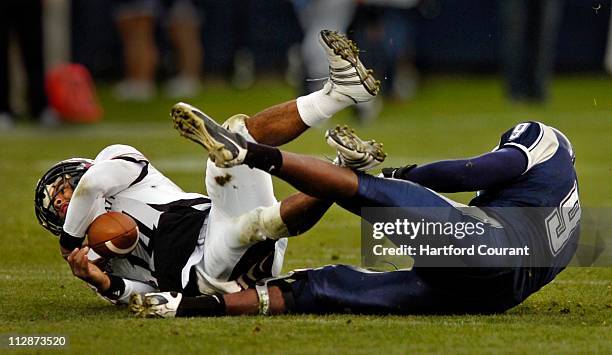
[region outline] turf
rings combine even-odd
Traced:
[[[109,306],[73,277],[58,253],[56,240],[39,227],[33,214],[33,189],[38,178],[52,162],[74,156],[93,156],[104,146],[114,143],[130,144],[144,152],[156,166],[186,190],[203,192],[204,153],[199,147],[179,137],[169,123],[168,112],[173,101],[161,97],[151,104],[127,104],[113,101],[108,85],[100,85],[100,95],[106,114],[103,123],[46,130],[30,124],[21,124],[11,132],[0,132],[0,231],[1,254],[0,261],[0,334],[63,334],[69,337],[68,351],[76,353],[166,353],[170,352],[255,353],[395,353],[422,352],[562,352],[567,353],[612,352],[612,268],[568,268],[554,281],[521,305],[502,315],[488,316],[361,316],[357,315],[253,317],[206,319],[144,320],[130,318],[126,309]],[[560,77],[554,83],[552,101],[544,107],[507,104],[504,100],[496,78],[435,77],[426,80],[416,98],[408,103],[387,102],[379,120],[357,128],[362,135],[384,142],[390,165],[477,154],[495,147],[499,134],[521,120],[542,120],[565,131],[576,147],[582,206],[612,207],[612,164],[609,143],[612,132],[612,82],[605,77]],[[318,226],[304,236],[291,240],[284,269],[318,266],[331,263],[359,264],[359,219],[334,207]],[[235,91],[221,83],[208,83],[203,94],[189,102],[201,107],[219,121],[237,112],[252,114],[270,105],[293,98],[293,90],[272,79],[261,81],[249,91]],[[286,148],[323,157],[332,153],[323,143],[322,129],[314,129]],[[279,199],[293,190],[278,180],[275,185]],[[354,123],[349,112],[340,115],[333,123]],[[470,194],[460,194],[453,197],[465,202]],[[28,352],[45,350],[23,349]]]

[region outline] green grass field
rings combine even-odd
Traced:
[[[25,123],[8,132],[0,132],[0,246],[0,334],[60,334],[69,336],[70,345],[64,350],[75,353],[205,353],[406,353],[419,352],[612,353],[612,268],[569,268],[550,284],[519,306],[502,315],[488,316],[363,316],[357,315],[257,317],[155,320],[131,318],[126,309],[111,306],[95,296],[83,283],[72,276],[67,265],[59,256],[56,239],[39,226],[33,214],[33,190],[38,178],[53,162],[73,156],[92,157],[107,144],[120,143],[133,145],[147,155],[154,165],[186,190],[203,192],[204,153],[199,147],[181,138],[171,127],[168,114],[172,101],[164,98],[149,104],[125,104],[114,101],[107,86],[101,86],[100,96],[107,115],[102,123],[88,126],[70,126],[47,131]],[[498,80],[491,78],[436,77],[425,81],[417,97],[410,103],[388,103],[377,122],[358,129],[361,135],[384,142],[390,165],[475,155],[493,148],[501,133],[521,120],[541,120],[564,131],[574,144],[580,181],[582,206],[591,207],[612,206],[612,162],[610,144],[612,133],[612,79],[594,76],[558,78],[554,84],[552,101],[546,107],[514,106],[504,102]],[[284,270],[335,263],[359,264],[359,219],[335,207],[311,232],[290,241]],[[272,104],[291,99],[293,90],[269,79],[246,91],[235,91],[222,84],[209,84],[201,96],[190,101],[221,121],[237,112],[252,114]],[[288,146],[289,150],[323,156],[332,154],[322,139],[322,128],[309,132]],[[293,191],[285,184],[276,180],[277,197],[282,198]],[[352,123],[349,113],[344,113],[329,124]],[[460,194],[452,197],[467,202],[470,194]],[[18,352],[0,347],[2,353]],[[28,353],[45,350],[23,349]]]

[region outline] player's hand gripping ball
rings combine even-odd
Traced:
[[[97,217],[90,225],[87,230],[88,246],[101,256],[109,258],[116,257],[124,257],[130,254],[136,247],[138,243],[138,227],[134,219],[127,215],[120,212],[107,212]]]

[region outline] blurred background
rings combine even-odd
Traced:
[[[576,147],[583,200],[590,205],[612,205],[612,190],[607,183],[612,176],[609,151],[605,143],[612,133],[612,70],[611,1],[585,0],[105,0],[6,0],[0,2],[0,168],[3,178],[22,178],[23,187],[6,192],[17,200],[23,199],[19,191],[28,191],[40,175],[51,163],[72,156],[94,157],[106,144],[123,143],[137,147],[187,191],[202,191],[203,160],[201,152],[177,137],[168,120],[169,108],[180,99],[200,107],[220,122],[237,113],[253,114],[275,104],[292,99],[321,87],[327,75],[327,63],[316,36],[323,27],[343,32],[358,43],[363,61],[382,82],[383,92],[375,101],[341,113],[327,124],[348,124],[356,126],[362,136],[385,142],[389,166],[476,155],[494,148],[500,134],[520,121],[539,120],[565,131]],[[331,154],[322,141],[323,127],[309,131],[286,148],[322,157]],[[278,184],[279,198],[292,190]],[[472,194],[452,197],[467,202]],[[24,209],[29,210],[30,201],[23,201]]]
[[[363,59],[383,83],[383,97],[388,101],[400,102],[418,99],[419,90],[431,76],[452,74],[463,77],[488,76],[498,79],[502,94],[510,103],[545,104],[550,98],[550,84],[556,74],[606,75],[605,70],[612,72],[612,39],[610,35],[610,1],[586,0],[368,0],[19,0],[4,0],[0,6],[0,128],[9,129],[23,117],[31,117],[43,126],[55,126],[63,121],[95,121],[102,117],[105,103],[95,99],[95,90],[110,90],[109,99],[124,102],[149,102],[158,98],[185,99],[197,97],[206,85],[228,85],[235,90],[247,90],[261,80],[275,80],[294,89],[294,97],[318,89],[328,68],[315,35],[324,27],[347,33],[359,43]],[[355,111],[355,117],[361,122],[370,122],[381,113],[383,98]]]
[[[3,302],[0,332],[73,333],[70,345],[75,353],[101,348],[118,353],[143,353],[143,341],[134,341],[134,322],[120,309],[109,308],[74,278],[57,252],[57,241],[38,225],[33,212],[33,195],[37,180],[55,162],[74,156],[94,158],[105,146],[116,143],[132,145],[148,157],[152,164],[186,191],[202,192],[206,153],[200,147],[180,137],[170,124],[169,110],[179,99],[197,106],[220,122],[237,113],[251,114],[319,88],[328,68],[315,36],[321,28],[337,29],[358,42],[363,60],[383,83],[383,93],[373,104],[342,112],[322,127],[309,130],[284,149],[326,158],[334,153],[323,141],[323,130],[335,124],[351,124],[362,137],[384,142],[387,167],[480,155],[496,146],[502,133],[523,120],[538,120],[562,130],[574,144],[582,207],[612,207],[612,77],[611,0],[111,0],[0,0],[0,245],[0,298]],[[505,316],[457,317],[346,318],[216,319],[160,325],[158,321],[142,327],[152,353],[172,350],[177,341],[191,349],[217,350],[229,343],[272,353],[281,336],[285,347],[313,353],[326,351],[361,353],[374,346],[386,353],[437,351],[438,344],[460,352],[507,349],[509,343],[515,352],[610,352],[609,316],[612,302],[612,268],[570,268],[546,288]],[[335,206],[309,233],[290,240],[283,271],[335,263],[360,264],[360,219]],[[285,183],[274,180],[278,200],[296,191]],[[451,198],[466,204],[473,193],[450,194]],[[296,329],[293,335],[280,334],[278,329]],[[235,337],[246,330],[253,329],[251,336]],[[194,330],[202,341],[193,343]],[[337,339],[352,339],[341,346]],[[450,325],[460,331],[444,331]]]

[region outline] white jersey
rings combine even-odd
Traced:
[[[63,227],[65,232],[75,237],[84,238],[88,227],[96,217],[108,211],[122,212],[132,217],[139,225],[139,242],[135,250],[126,258],[114,258],[110,260],[110,274],[124,278],[126,288],[122,295],[118,295],[120,302],[125,302],[132,292],[148,292],[158,288],[158,282],[155,276],[155,264],[151,239],[156,230],[164,227],[160,222],[160,216],[174,207],[188,207],[203,212],[201,224],[196,232],[199,246],[204,243],[206,231],[208,211],[211,206],[210,200],[205,195],[185,192],[151,165],[145,157],[135,148],[124,145],[112,145],[101,151],[95,159],[93,164],[83,176],[75,189],[67,211],[66,220]],[[181,283],[183,288],[187,284],[191,267],[203,258],[203,248],[194,248],[189,251],[191,255],[181,271]],[[89,259],[98,258],[92,250]]]
[[[286,238],[246,241],[237,222],[240,216],[258,207],[276,205],[271,176],[262,171],[241,166],[224,169],[216,167],[209,159],[206,166],[206,189],[209,196],[185,192],[154,168],[144,156],[134,148],[124,145],[112,145],[101,151],[74,190],[63,228],[66,233],[76,238],[84,238],[89,225],[97,216],[107,211],[117,211],[130,215],[139,225],[139,242],[136,249],[127,257],[110,259],[107,272],[124,280],[125,288],[112,296],[115,302],[126,303],[132,293],[175,290],[187,294],[236,292],[254,285],[256,280],[279,275],[282,267],[287,242]],[[253,141],[243,121],[239,120],[233,129],[248,140]],[[99,257],[91,250],[90,261]]]

